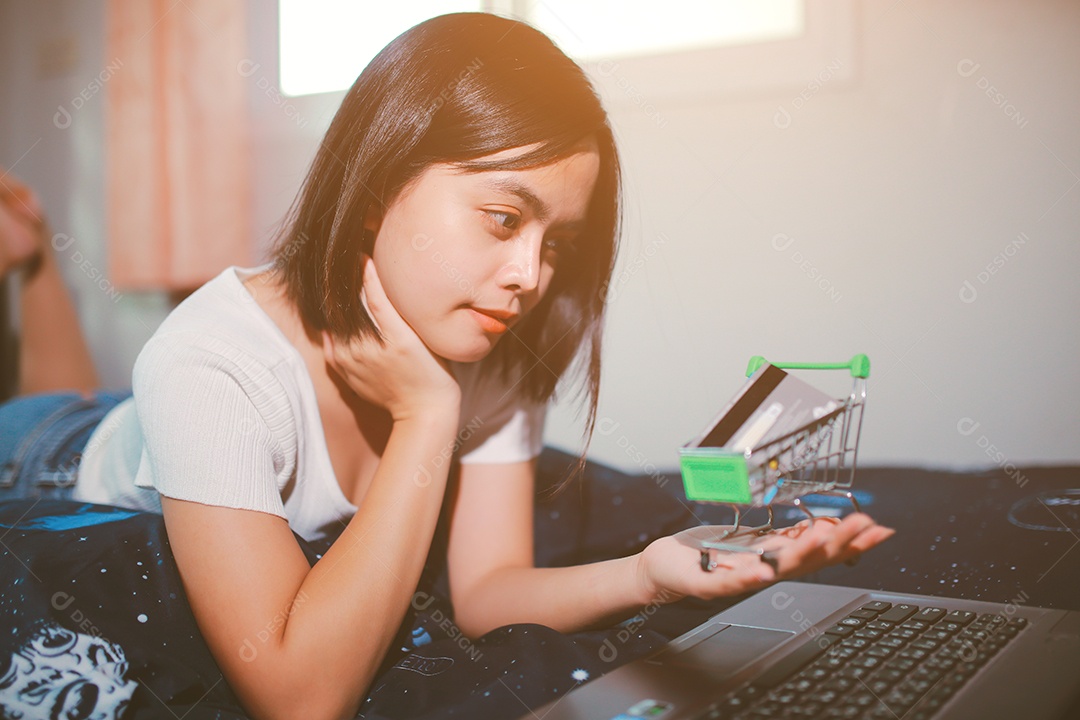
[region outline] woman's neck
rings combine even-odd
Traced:
[[[341,476],[343,472],[366,467],[381,456],[392,427],[392,419],[388,411],[359,397],[326,363],[319,334],[309,330],[297,310],[272,272],[268,270],[244,280],[244,285],[260,307],[274,322],[303,358],[314,387],[326,438],[340,483],[348,497],[354,478]],[[354,448],[357,454],[351,458],[345,457],[351,453],[348,448]]]

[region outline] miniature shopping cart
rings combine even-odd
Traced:
[[[837,399],[832,410],[795,429],[747,448],[741,452],[727,448],[696,445],[680,447],[680,465],[687,498],[693,501],[730,505],[736,514],[733,526],[705,526],[680,533],[684,542],[700,549],[702,570],[712,570],[709,550],[757,553],[765,562],[771,562],[768,552],[752,545],[754,540],[773,529],[773,504],[784,504],[799,507],[813,523],[815,517],[801,498],[809,494],[843,496],[859,511],[858,504],[851,490],[856,468],[856,461],[869,367],[869,357],[861,353],[845,363],[771,363],[779,369],[849,370],[854,381],[849,397]],[[766,507],[769,518],[763,525],[748,527],[741,526],[742,508]],[[756,356],[750,359],[746,375],[750,377],[767,362],[762,356]]]

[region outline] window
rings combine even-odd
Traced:
[[[400,3],[371,3],[354,0],[279,0],[280,83],[283,95],[294,96],[346,90],[373,56],[404,29],[430,17],[450,12],[485,10],[523,19],[547,33],[567,54],[581,62],[617,58],[657,55],[794,38],[804,34],[804,0],[567,0],[410,0]]]
[[[568,54],[580,61],[658,54],[797,37],[804,31],[803,0],[662,0],[539,0],[526,4],[525,19],[544,31]]]
[[[451,12],[481,10],[483,3],[479,0],[408,0],[404,2],[359,2],[355,0],[279,0],[280,85],[283,95],[294,96],[345,90],[350,87],[367,63],[387,44],[404,30],[430,17]]]

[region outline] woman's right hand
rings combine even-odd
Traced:
[[[383,336],[384,345],[375,338],[334,339],[326,330],[322,332],[324,356],[327,362],[360,397],[389,411],[394,422],[434,412],[459,412],[461,391],[446,360],[435,355],[402,317],[386,295],[371,257],[362,253],[363,273],[361,300]]]

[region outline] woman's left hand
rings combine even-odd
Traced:
[[[775,562],[775,570],[756,553],[709,550],[716,567],[709,573],[701,568],[701,551],[675,535],[659,538],[648,545],[637,557],[637,578],[646,604],[674,602],[688,595],[707,600],[756,590],[778,580],[791,578],[813,572],[829,565],[851,560],[895,534],[893,529],[878,525],[865,513],[852,513],[841,521],[831,518],[819,518],[769,532],[754,540],[749,546],[766,550]]]
[[[45,243],[43,235],[43,219],[40,205],[33,191],[0,168],[0,280],[11,270],[27,262],[42,251]]]

